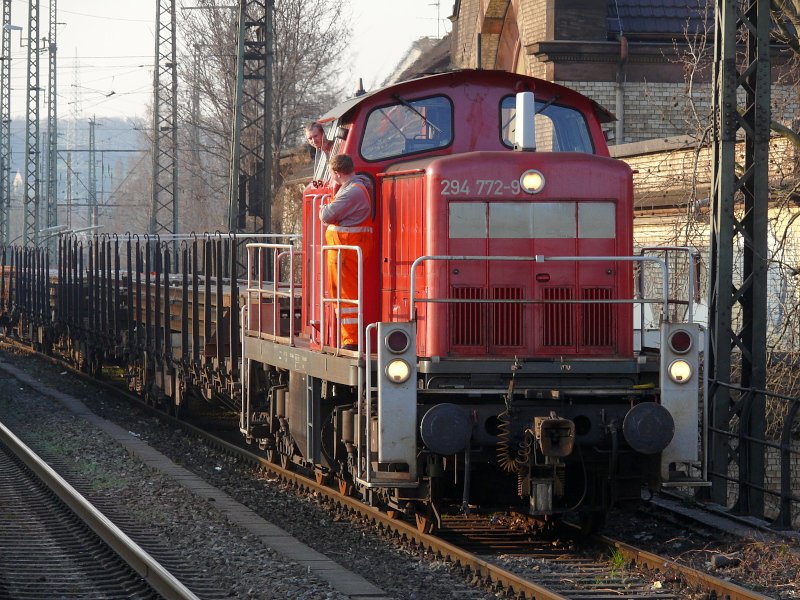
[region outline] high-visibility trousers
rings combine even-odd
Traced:
[[[328,290],[331,298],[338,298],[350,300],[358,300],[358,258],[355,250],[327,250]],[[325,245],[338,245],[357,246],[362,249],[362,265],[366,265],[372,249],[372,230],[370,226],[362,226],[346,227],[329,225],[325,234]],[[341,346],[358,344],[358,306],[350,303],[341,303],[337,315],[341,333]],[[339,273],[339,264],[341,264],[341,273]],[[337,287],[341,280],[341,288]],[[341,260],[336,256],[341,254]],[[361,301],[363,307],[363,297]]]

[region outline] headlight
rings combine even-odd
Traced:
[[[521,186],[524,191],[530,194],[535,194],[541,192],[545,185],[545,179],[543,174],[536,170],[532,169],[524,172],[521,176],[519,181]]]
[[[692,377],[692,367],[688,362],[682,359],[677,359],[670,364],[668,368],[668,375],[675,383],[685,383]]]
[[[405,360],[399,359],[394,359],[388,363],[385,369],[386,376],[394,383],[401,384],[408,380],[411,370],[409,365]]]

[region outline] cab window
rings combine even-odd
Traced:
[[[587,124],[581,112],[574,109],[562,106],[546,101],[536,100],[535,128],[536,134],[536,151],[595,153]],[[514,146],[516,126],[516,100],[514,96],[508,96],[502,99],[501,108],[501,135],[503,143],[510,148]]]
[[[446,96],[434,96],[421,99],[405,100],[398,97],[396,103],[374,109],[368,116],[360,149],[361,156],[368,161],[374,161],[419,153],[448,146],[453,140],[453,109],[451,101]]]

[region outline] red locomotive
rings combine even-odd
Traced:
[[[348,100],[322,117],[333,153],[352,156],[357,174],[371,185],[373,252],[365,259],[354,247],[326,246],[318,211],[335,193],[323,160],[304,194],[301,248],[290,244],[250,244],[251,273],[268,267],[278,275],[267,285],[261,275],[250,276],[242,325],[243,387],[241,430],[287,463],[297,463],[384,508],[416,514],[422,527],[434,526],[443,507],[452,499],[465,508],[523,506],[532,514],[549,516],[572,511],[594,526],[614,503],[640,498],[641,484],[684,483],[697,473],[700,327],[690,322],[670,322],[667,263],[653,256],[634,256],[632,170],[624,163],[610,158],[601,125],[613,117],[588,98],[556,84],[504,71],[457,71],[408,81]],[[359,295],[356,299],[331,296],[326,264],[329,255],[359,254]],[[635,343],[634,316],[639,302],[656,310],[662,321],[659,344]],[[357,317],[361,332],[356,350],[340,348],[338,315],[345,304]],[[647,299],[633,278],[654,270],[658,297]]]

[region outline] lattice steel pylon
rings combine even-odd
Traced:
[[[27,75],[25,157],[26,166],[25,173],[24,215],[23,224],[23,245],[38,245],[39,237],[39,223],[40,183],[39,179],[40,165],[40,128],[39,121],[40,99],[40,75],[39,0],[29,0],[28,23],[28,42],[27,58],[28,66]]]
[[[47,122],[47,163],[46,228],[52,228],[58,225],[58,203],[57,150],[58,128],[57,99],[57,42],[56,38],[57,22],[57,0],[50,0],[49,15],[48,53]],[[55,251],[56,236],[49,235],[49,244],[51,252]]]
[[[238,38],[232,139],[228,220],[230,231],[240,233],[271,233],[272,179],[272,68],[274,53],[273,18],[274,0],[239,0]]]
[[[10,220],[11,186],[10,176],[11,162],[10,124],[11,120],[10,110],[11,84],[10,80],[11,56],[11,0],[3,0],[2,15],[2,61],[0,65],[0,244],[5,245],[10,242]]]
[[[713,171],[710,306],[711,345],[707,354],[707,375],[711,383],[709,394],[709,468],[712,500],[727,506],[729,462],[735,459],[741,480],[736,510],[763,518],[764,447],[750,441],[764,436],[765,424],[765,401],[763,393],[766,380],[766,315],[768,240],[767,236],[771,74],[769,54],[770,0],[716,0],[715,56],[713,81],[715,126]],[[738,175],[736,150],[737,134],[744,140],[745,151],[744,170]],[[741,34],[747,40],[743,65],[737,66],[737,37]],[[741,355],[741,381],[733,381],[732,361],[736,349]],[[733,403],[731,383],[749,390]],[[737,255],[736,246],[744,249]]]
[[[158,0],[156,18],[154,81],[152,173],[152,198],[150,220],[150,234],[171,234],[178,233],[178,203],[177,132],[178,128],[176,38],[176,0]]]
[[[87,177],[88,191],[87,214],[87,227],[98,227],[98,221],[97,181],[96,168],[96,119],[93,115],[89,122],[88,163],[88,173]]]

